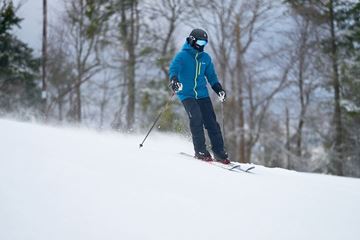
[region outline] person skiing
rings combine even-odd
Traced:
[[[173,92],[176,93],[183,105],[188,115],[190,127],[195,153],[195,158],[207,161],[213,160],[206,147],[204,131],[204,125],[207,130],[209,138],[211,143],[211,147],[215,160],[229,165],[228,155],[224,149],[224,143],[220,127],[217,121],[211,100],[206,86],[208,82],[219,97],[222,102],[226,100],[226,93],[219,81],[211,59],[210,55],[204,52],[204,48],[208,42],[208,35],[203,29],[193,29],[187,38],[185,43],[182,48],[175,56],[171,62],[169,71],[170,85]]]

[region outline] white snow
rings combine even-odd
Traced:
[[[1,145],[0,162],[0,240],[87,240],[98,239],[179,240],[192,239],[197,240],[242,239],[251,240],[272,239],[276,240],[303,239],[334,239],[358,240],[360,235],[360,180],[356,179],[301,173],[279,169],[273,169],[257,166],[253,174],[231,172],[178,154],[181,151],[192,153],[191,143],[177,136],[155,133],[151,135],[141,150],[138,146],[144,136],[124,135],[112,133],[100,133],[86,129],[57,128],[0,119]]]

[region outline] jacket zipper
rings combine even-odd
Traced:
[[[198,55],[198,51],[195,56],[196,66],[196,71],[194,81],[194,89],[193,89],[195,93],[195,99],[197,99],[198,94],[196,90],[197,84],[197,78],[200,72],[199,67],[198,61],[197,59]]]

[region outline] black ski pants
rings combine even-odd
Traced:
[[[190,129],[192,134],[192,138],[195,152],[206,152],[205,138],[204,131],[204,126],[207,130],[208,134],[211,144],[213,153],[220,153],[224,151],[224,144],[222,135],[220,127],[216,119],[216,117],[211,100],[208,96],[207,98],[197,99],[189,98],[182,101],[189,118],[190,124]]]

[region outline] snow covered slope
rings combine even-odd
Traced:
[[[280,169],[272,169],[256,166],[255,174],[237,173],[228,171],[179,155],[179,151],[192,152],[191,143],[176,136],[152,134],[141,150],[138,146],[144,136],[122,135],[75,129],[60,129],[0,119],[1,145],[0,162],[0,240],[82,240],[102,239],[174,240],[267,239],[281,240],[298,239],[335,239],[358,240],[360,235],[360,180],[312,174],[299,173]]]

